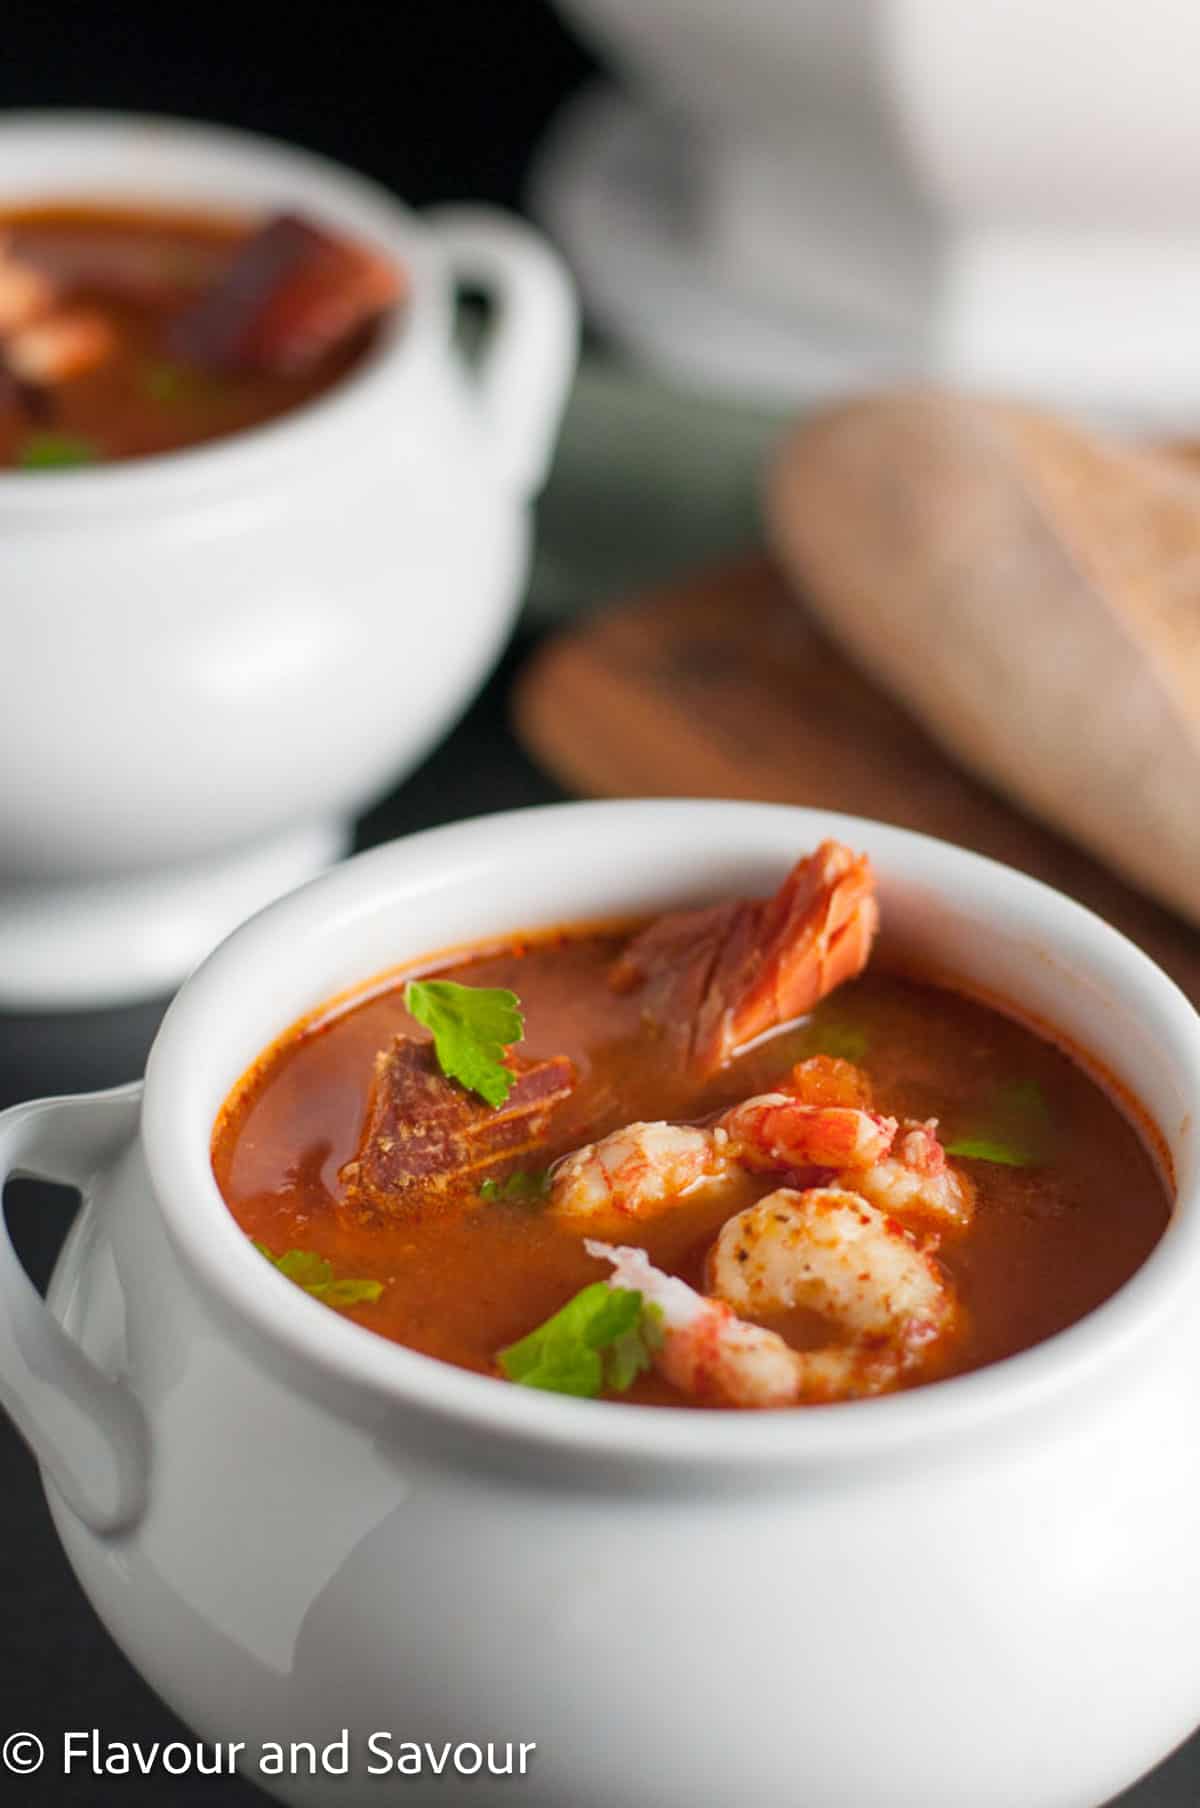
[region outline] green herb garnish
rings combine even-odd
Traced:
[[[506,1101],[515,1077],[502,1058],[507,1047],[523,1039],[524,1025],[517,995],[508,989],[471,987],[443,980],[410,981],[405,988],[404,1003],[410,1014],[433,1033],[436,1057],[445,1076],[455,1079],[494,1108]]]
[[[867,1031],[859,1025],[834,1016],[818,1015],[783,1033],[777,1044],[772,1044],[772,1051],[785,1061],[796,1062],[819,1055],[842,1059],[857,1065],[863,1061],[868,1053],[869,1039]]]
[[[1014,1145],[984,1138],[965,1137],[945,1145],[946,1153],[957,1157],[1016,1167],[1035,1165],[1027,1151]]]
[[[149,399],[162,403],[168,403],[178,400],[188,385],[188,374],[181,366],[165,361],[157,361],[142,365],[139,374],[140,387]]]
[[[382,1282],[366,1279],[335,1279],[332,1264],[312,1251],[290,1249],[277,1257],[263,1243],[255,1242],[254,1247],[288,1279],[307,1293],[334,1307],[340,1308],[377,1301],[383,1291]]]
[[[1040,1085],[1034,1080],[1012,1082],[998,1089],[988,1111],[986,1124],[945,1144],[946,1153],[955,1157],[1015,1167],[1042,1166],[1048,1158],[1053,1129],[1051,1115]]]
[[[505,1201],[520,1202],[531,1202],[545,1198],[549,1192],[551,1175],[549,1168],[540,1170],[516,1170],[503,1179],[487,1178],[481,1184],[478,1192],[481,1199],[491,1202]]]
[[[84,466],[98,461],[99,453],[95,445],[81,436],[46,431],[31,434],[25,439],[17,455],[17,464],[24,469],[54,469]]]
[[[499,1352],[497,1360],[505,1375],[516,1384],[581,1397],[596,1398],[604,1387],[624,1393],[640,1373],[649,1368],[662,1339],[662,1314],[656,1305],[644,1303],[641,1291],[611,1287],[603,1280],[588,1285],[554,1315],[520,1341]]]
[[[143,362],[137,373],[138,387],[146,398],[165,406],[181,403],[209,408],[225,399],[230,393],[229,383],[212,370],[202,370],[195,366],[163,359]]]
[[[867,1054],[869,1043],[866,1031],[858,1025],[835,1021],[815,1021],[806,1033],[805,1052],[839,1058],[855,1064],[860,1063]]]

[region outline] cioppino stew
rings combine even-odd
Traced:
[[[0,469],[40,471],[130,459],[198,445],[272,420],[326,391],[360,360],[383,315],[402,304],[406,288],[404,272],[380,253],[290,212],[252,223],[199,214],[62,204],[0,211]]]
[[[721,903],[629,927],[541,933],[426,964],[297,1026],[267,1052],[226,1101],[213,1135],[213,1170],[228,1207],[266,1261],[324,1304],[410,1348],[518,1386],[649,1404],[761,1409],[828,1402],[901,1389],[987,1364],[1050,1336],[1104,1301],[1138,1268],[1164,1230],[1170,1209],[1166,1183],[1129,1115],[1066,1052],[999,1010],[908,976],[867,967],[879,915],[868,861],[829,841],[796,865],[774,897]]]

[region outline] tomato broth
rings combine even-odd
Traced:
[[[974,1213],[967,1229],[929,1239],[961,1303],[963,1330],[934,1368],[901,1383],[979,1368],[1051,1336],[1106,1300],[1142,1263],[1166,1227],[1170,1205],[1163,1179],[1137,1130],[1112,1097],[1069,1055],[1012,1017],[950,990],[873,967],[707,1074],[679,1061],[664,1025],[648,1020],[641,992],[616,989],[611,979],[630,932],[570,932],[465,956],[437,969],[438,976],[475,988],[511,988],[525,1016],[521,1055],[535,1061],[567,1056],[574,1068],[574,1090],[553,1111],[535,1156],[496,1164],[490,1186],[476,1171],[447,1188],[412,1188],[390,1209],[361,1211],[350,1200],[346,1179],[368,1127],[377,1056],[399,1037],[422,1039],[428,1032],[407,1013],[403,980],[294,1029],[267,1053],[231,1096],[215,1129],[212,1164],[220,1189],[240,1227],[268,1251],[311,1251],[336,1273],[378,1283],[378,1297],[344,1307],[357,1322],[412,1349],[480,1373],[496,1374],[496,1354],[545,1320],[605,1270],[585,1249],[579,1224],[560,1216],[541,1193],[505,1196],[505,1176],[544,1170],[571,1150],[636,1121],[699,1122],[739,1100],[772,1090],[797,1062],[821,1055],[852,1064],[869,1079],[877,1110],[918,1122],[934,1119],[951,1160],[973,1186]],[[778,1175],[746,1173],[724,1188],[700,1191],[622,1231],[660,1268],[704,1289],[706,1256],[724,1220],[778,1184]],[[767,1320],[800,1350],[829,1335],[812,1312],[793,1310]],[[696,1404],[658,1372],[639,1374],[624,1397],[642,1403]]]
[[[364,356],[380,318],[402,296],[402,273],[384,257],[294,215],[278,215],[261,222],[197,213],[62,203],[0,212],[0,469],[46,470],[135,459],[196,446],[253,428],[307,404],[342,381]]]

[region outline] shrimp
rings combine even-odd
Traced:
[[[731,1141],[737,1159],[755,1171],[808,1166],[840,1168],[868,1168],[883,1161],[890,1149],[898,1127],[897,1120],[853,1107],[806,1104],[789,1093],[777,1092],[752,1097],[729,1109],[719,1121]]]
[[[830,1165],[840,1168],[839,1183],[887,1212],[899,1214],[914,1212],[936,1217],[955,1227],[965,1226],[974,1214],[974,1187],[965,1174],[949,1165],[937,1133],[937,1119],[898,1125],[894,1119],[875,1120],[892,1125],[895,1134],[891,1146],[872,1157],[859,1154],[850,1162],[831,1161]],[[797,1064],[786,1084],[786,1090],[807,1104],[869,1111],[872,1102],[869,1078],[860,1068],[842,1059],[819,1055]]]
[[[654,1268],[645,1251],[586,1240],[587,1252],[613,1264],[612,1285],[635,1289],[661,1311],[663,1336],[654,1361],[665,1378],[686,1394],[718,1404],[749,1408],[829,1401],[884,1392],[933,1359],[954,1330],[958,1315],[952,1292],[934,1262],[901,1228],[858,1197],[836,1189],[782,1190],[728,1220],[708,1260],[711,1297]],[[738,1308],[765,1315],[803,1304],[833,1320],[844,1339],[812,1350],[793,1350],[779,1334],[740,1317]]]
[[[563,1216],[588,1219],[616,1215],[640,1220],[658,1215],[694,1194],[698,1187],[733,1181],[737,1174],[811,1167],[871,1171],[884,1162],[897,1131],[897,1121],[858,1108],[806,1104],[787,1092],[755,1096],[729,1109],[710,1128],[659,1122],[631,1124],[569,1155],[556,1169],[550,1184],[551,1208]]]
[[[704,1077],[723,1067],[741,1046],[811,1009],[825,995],[863,970],[879,924],[870,862],[835,841],[828,841],[797,862],[773,897],[735,900],[704,909],[666,914],[636,936],[612,968],[611,982],[618,991],[639,991],[645,1017],[675,1038],[682,1061]]]
[[[747,1407],[791,1406],[797,1401],[797,1355],[777,1333],[741,1321],[729,1306],[700,1294],[682,1280],[653,1267],[645,1250],[587,1239],[584,1245],[590,1255],[613,1264],[609,1285],[640,1292],[644,1300],[660,1308],[663,1336],[654,1356],[655,1366],[672,1385],[687,1394],[713,1403]]]
[[[956,1227],[966,1226],[973,1214],[975,1200],[973,1183],[966,1176],[947,1163],[945,1152],[937,1136],[937,1119],[919,1123],[908,1122],[902,1127],[887,1157],[849,1167],[840,1174],[840,1183],[884,1211],[896,1213],[919,1212],[943,1220]]]
[[[697,1188],[734,1180],[736,1175],[813,1168],[828,1170],[840,1188],[891,1214],[924,1214],[959,1228],[970,1221],[975,1200],[970,1180],[948,1165],[936,1132],[936,1120],[904,1124],[871,1110],[868,1078],[848,1062],[816,1056],[795,1068],[788,1090],[756,1095],[729,1108],[709,1128],[660,1122],[631,1124],[573,1153],[558,1165],[550,1185],[551,1208],[563,1216],[594,1220],[605,1215],[641,1219],[656,1216],[693,1195]]]
[[[618,1216],[637,1218],[655,1215],[702,1186],[729,1179],[734,1167],[727,1134],[719,1128],[710,1129],[660,1122],[631,1124],[571,1154],[556,1167],[550,1183],[550,1208],[565,1216],[587,1218]]]
[[[865,1169],[884,1160],[896,1132],[896,1120],[850,1108],[807,1106],[786,1093],[760,1095],[731,1108],[710,1128],[659,1122],[631,1124],[571,1154],[557,1166],[550,1183],[550,1207],[562,1216],[589,1219],[616,1216],[638,1219],[653,1218],[693,1195],[698,1188],[733,1181],[738,1173],[810,1167]]]
[[[834,1319],[853,1339],[888,1342],[900,1356],[942,1334],[952,1313],[948,1285],[933,1257],[901,1225],[855,1193],[837,1186],[800,1192],[783,1187],[725,1222],[709,1257],[708,1278],[711,1291],[736,1310],[760,1317],[802,1306]]]

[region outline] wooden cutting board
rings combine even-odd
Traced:
[[[903,709],[874,687],[823,638],[767,559],[758,557],[634,598],[552,638],[531,660],[517,682],[513,703],[517,731],[529,752],[569,789],[589,795],[684,795],[758,799],[832,808],[896,823],[969,847],[1041,878],[1084,903],[1132,937],[1200,1002],[1200,934],[957,768]]]

